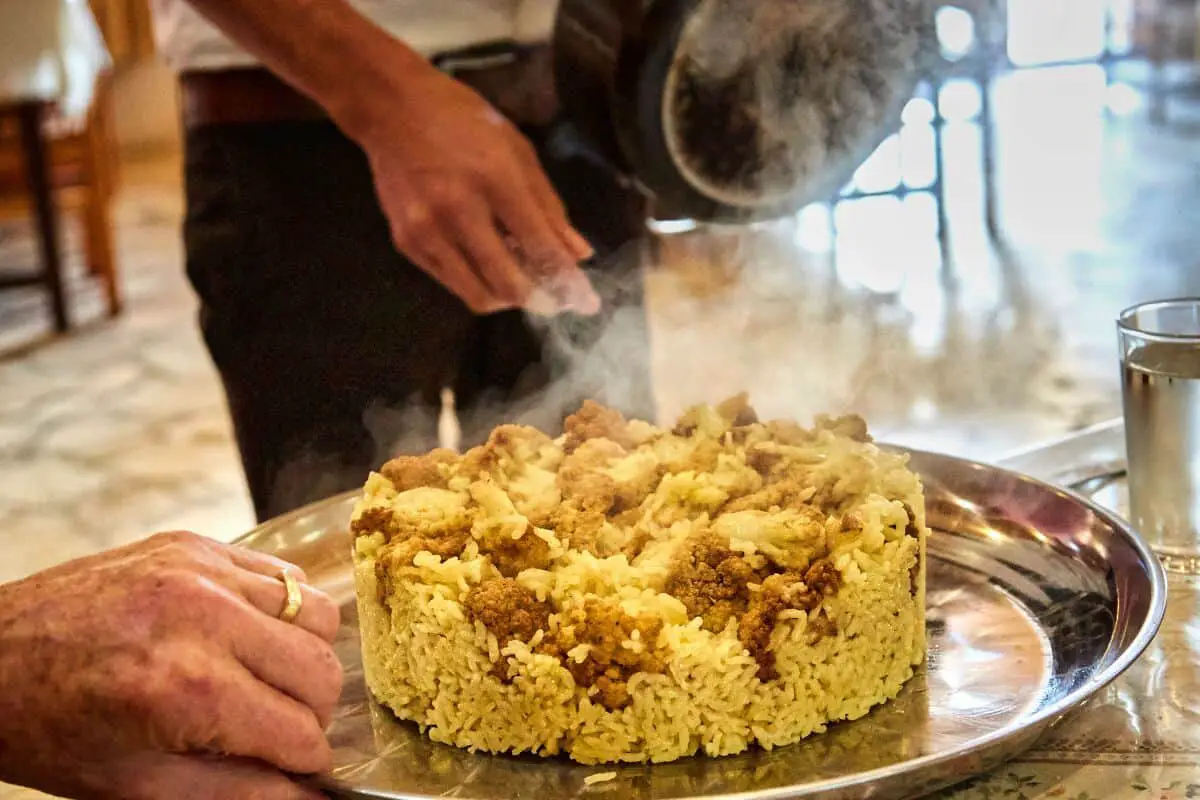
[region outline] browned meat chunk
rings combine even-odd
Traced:
[[[717,412],[726,419],[731,421],[734,427],[744,427],[757,423],[759,419],[755,409],[749,404],[749,394],[744,392],[722,402],[716,406]]]
[[[777,465],[783,461],[783,456],[778,453],[771,452],[763,449],[751,448],[746,453],[746,461],[749,466],[764,477],[770,475]]]
[[[485,445],[480,445],[469,450],[463,455],[457,470],[458,474],[474,481],[498,468],[500,459],[496,450]]]
[[[450,464],[457,460],[458,456],[450,450],[438,449],[421,456],[401,456],[385,463],[381,469],[381,474],[386,478],[401,492],[414,488],[422,487],[445,488],[446,482],[439,469],[439,465]]]
[[[907,517],[905,535],[917,541],[920,539],[920,532],[916,522],[916,515],[912,508],[906,503],[904,507]],[[918,553],[917,559],[909,570],[910,594],[915,598],[919,592],[920,570],[920,558]]]
[[[855,415],[848,415],[836,417],[821,415],[816,420],[817,427],[854,440],[860,442],[869,442],[873,440],[868,430],[867,424],[861,416]]]
[[[722,513],[730,513],[749,510],[770,510],[774,508],[797,508],[803,505],[811,495],[811,487],[802,474],[791,477],[784,477],[767,485],[758,491],[732,500],[722,507]]]
[[[685,458],[669,461],[665,466],[668,471],[672,473],[691,471],[698,473],[708,473],[716,470],[719,463],[719,458],[723,451],[720,443],[714,440],[701,440],[695,444]]]
[[[766,579],[739,623],[739,640],[759,664],[758,678],[764,682],[778,678],[774,655],[769,649],[771,636],[780,612],[786,609],[810,611],[818,607],[823,598],[836,594],[840,586],[840,574],[828,559],[822,559],[813,563],[803,576],[792,573],[773,575]]]
[[[462,602],[469,619],[481,621],[502,645],[513,640],[527,642],[540,630],[548,633],[551,608],[547,603],[539,602],[533,592],[509,578],[499,578],[482,582],[467,593]]]
[[[706,629],[715,632],[722,630],[729,619],[746,611],[750,597],[748,585],[763,580],[763,575],[757,572],[742,558],[729,549],[727,541],[711,533],[695,535],[686,542],[674,559],[666,580],[665,591],[682,601],[691,617],[701,617]]]
[[[602,438],[615,442],[627,449],[634,444],[628,432],[627,421],[621,413],[590,400],[586,400],[578,412],[567,417],[564,423],[564,430],[566,437],[564,448],[565,453],[572,453],[587,440]]]
[[[362,536],[367,536],[377,533],[383,533],[389,541],[394,535],[397,529],[396,521],[391,510],[383,507],[366,508],[361,515],[350,524],[351,531],[355,538]]]
[[[538,651],[560,658],[579,686],[598,688],[597,701],[611,710],[618,710],[629,703],[627,683],[630,677],[640,672],[661,672],[664,666],[661,658],[656,652],[656,642],[662,627],[662,620],[652,616],[630,617],[616,605],[590,600],[583,609],[575,611],[562,621],[557,638],[542,645]],[[635,629],[646,646],[642,653],[621,646],[624,641],[631,638]],[[580,643],[590,646],[588,656],[580,663],[565,655]]]
[[[461,554],[470,536],[466,529],[456,531],[444,531],[434,535],[423,536],[415,535],[408,538],[396,537],[382,547],[377,554],[375,568],[381,598],[385,596],[390,586],[390,576],[396,570],[411,566],[416,555],[425,550],[445,560]]]
[[[561,506],[554,511],[550,526],[558,537],[571,548],[588,552],[598,557],[606,557],[611,554],[605,552],[600,542],[601,534],[607,519],[604,511],[581,509],[574,504]]]
[[[841,585],[841,575],[831,561],[827,559],[822,559],[813,563],[805,573],[804,582],[810,589],[822,597],[830,597],[836,595]]]
[[[827,613],[823,612],[813,617],[811,617],[806,631],[809,645],[813,645],[821,639],[836,635],[838,631],[838,627],[835,621],[829,617]]]
[[[647,530],[641,529],[634,529],[622,550],[628,561],[632,563],[641,553],[644,548],[652,539],[651,535]]]
[[[528,569],[546,569],[550,563],[550,549],[548,543],[530,530],[518,539],[514,539],[508,534],[502,531],[486,533],[479,541],[480,552],[488,556],[492,563],[501,574],[507,578],[514,578],[522,571]]]

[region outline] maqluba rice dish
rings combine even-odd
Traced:
[[[435,741],[492,753],[564,754],[581,763],[668,761],[702,752],[712,757],[787,745],[894,698],[924,658],[925,520],[922,486],[902,455],[879,450],[859,417],[819,418],[810,430],[789,422],[760,422],[743,397],[689,411],[668,431],[590,402],[568,419],[558,440],[527,427],[499,426],[486,444],[461,455],[446,451],[395,459],[369,478],[352,518],[365,681],[375,697],[402,719],[414,721]]]

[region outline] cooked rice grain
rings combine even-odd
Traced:
[[[857,719],[896,695],[924,658],[925,519],[921,485],[902,456],[880,450],[844,420],[823,420],[810,432],[785,424],[747,424],[741,411],[724,406],[689,411],[674,434],[603,415],[609,410],[586,406],[563,439],[552,440],[528,429],[500,428],[488,445],[459,458],[439,457],[437,469],[447,490],[423,497],[420,503],[381,475],[373,475],[355,512],[356,579],[366,683],[376,698],[402,718],[414,721],[435,741],[481,751],[567,755],[581,763],[664,762],[701,752],[713,757],[791,744],[837,721]],[[761,513],[737,519],[738,530],[726,536],[713,534],[725,503],[762,497]],[[469,540],[456,557],[434,555],[443,522],[463,519],[471,526]],[[836,575],[836,591],[815,595],[797,564],[810,566],[826,560]],[[547,622],[525,638],[502,638],[496,631],[525,613]],[[697,560],[694,575],[680,559],[685,543],[709,541],[712,565]],[[399,534],[364,524],[380,508],[404,517]],[[503,577],[496,564],[536,556],[549,563]],[[488,596],[470,594],[485,583],[503,603],[487,606]],[[633,498],[636,506],[602,508],[613,497]],[[806,528],[783,512],[806,508]],[[728,612],[688,613],[712,601]],[[755,632],[755,608],[763,614],[763,634]],[[692,587],[678,596],[667,592],[668,585]],[[507,543],[489,532],[501,523]],[[777,597],[768,594],[776,584],[788,586]]]

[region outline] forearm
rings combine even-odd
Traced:
[[[404,97],[406,77],[432,68],[427,61],[349,6],[344,0],[188,0],[192,5],[226,34],[289,83],[316,101],[353,137],[371,128],[370,109],[378,107],[377,103],[393,103]]]

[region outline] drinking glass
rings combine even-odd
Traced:
[[[1122,389],[1127,452],[1131,520],[1170,571],[1200,575],[1200,297],[1148,302],[1123,311],[1118,320],[1123,380]]]

